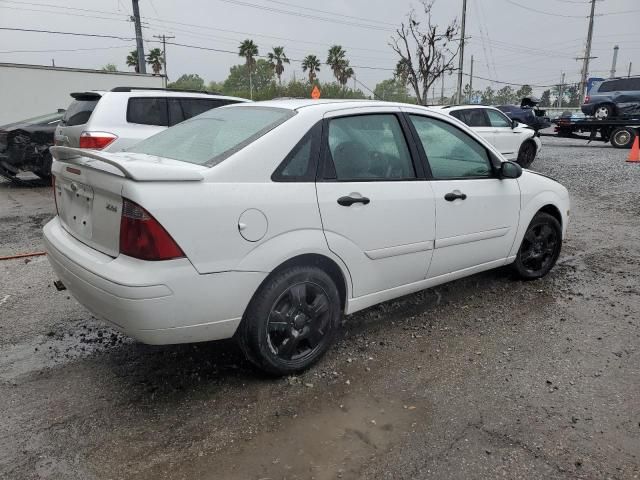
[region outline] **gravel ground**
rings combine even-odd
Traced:
[[[138,344],[96,321],[65,292],[56,292],[46,256],[0,262],[0,479],[330,479],[585,478],[631,479],[640,477],[640,287],[640,165],[624,163],[627,152],[581,141],[543,138],[545,146],[532,168],[560,179],[572,193],[572,221],[559,263],[547,278],[529,283],[514,281],[507,270],[492,271],[389,302],[348,317],[339,341],[320,363],[301,376],[275,380],[262,377],[250,369],[232,342],[156,347]],[[49,188],[15,187],[0,182],[0,255],[42,250],[41,227],[53,213]]]

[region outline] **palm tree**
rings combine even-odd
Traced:
[[[331,68],[334,74],[335,78],[339,81],[341,65],[345,58],[346,52],[340,45],[335,45],[330,48],[328,52],[327,63]]]
[[[309,71],[308,76],[309,74],[309,81],[312,85],[317,77],[317,73],[320,69],[321,63],[318,58],[314,55],[307,55],[304,59],[302,63],[302,68],[303,72]]]
[[[162,52],[159,48],[155,48],[150,50],[147,56],[147,64],[151,65],[153,71],[155,75],[158,75],[162,69],[162,66],[164,62]]]
[[[273,51],[268,53],[268,59],[275,71],[278,78],[278,82],[281,87],[281,76],[284,71],[284,67],[283,64],[285,63],[289,64],[290,62],[285,53],[284,52],[284,47],[280,46],[276,47],[273,47]]]
[[[248,70],[249,75],[250,91],[250,96],[252,100],[253,97],[252,72],[255,66],[256,62],[255,57],[258,56],[258,47],[251,39],[247,39],[241,43],[239,47],[239,56],[244,57],[246,61],[246,66]]]
[[[126,59],[126,65],[130,67],[134,67],[136,73],[139,73],[138,58],[138,54],[137,50],[132,50],[129,54]]]
[[[348,80],[354,75],[354,71],[352,67],[350,67],[348,60],[343,60],[339,62],[338,75],[338,82],[342,85],[343,89],[344,89]]]

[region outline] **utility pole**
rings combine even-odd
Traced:
[[[628,77],[632,76],[631,75],[632,66],[632,62],[629,63],[628,72]]]
[[[461,27],[461,32],[460,47],[459,58],[458,81],[456,99],[456,103],[459,104],[461,103],[462,92],[463,78],[464,53],[465,35],[466,11],[467,0],[463,0],[462,18]]]
[[[617,59],[618,55],[619,46],[615,45],[613,51],[614,49],[612,64],[610,75],[611,78],[615,77]]]
[[[163,65],[164,75],[163,83],[165,88],[167,87],[168,78],[166,58],[166,39],[175,39],[175,36],[167,36],[164,34],[162,35],[154,35],[154,38],[159,38],[162,42],[162,61]]]
[[[135,25],[136,43],[137,47],[138,67],[138,72],[142,74],[146,74],[146,67],[144,51],[142,33],[140,20],[139,5],[138,6],[139,0],[132,0],[133,14],[133,20]]]
[[[472,54],[471,57],[470,76],[470,81],[469,86],[470,84],[470,89],[469,98],[467,99],[467,103],[471,103],[472,102],[473,90],[473,74],[474,58]]]
[[[561,82],[559,86],[558,97],[558,108],[561,108],[563,99],[564,91],[565,74],[563,71],[561,74]]]
[[[439,103],[442,104],[444,103],[444,71],[441,76],[441,94]]]
[[[591,9],[590,13],[586,47],[585,55],[582,59],[583,63],[581,74],[581,78],[579,96],[579,100],[580,104],[584,103],[584,99],[586,92],[587,79],[589,72],[589,60],[596,57],[591,57],[591,47],[592,41],[595,6],[596,0],[591,0]]]

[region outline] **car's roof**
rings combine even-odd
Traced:
[[[105,94],[114,95],[126,95],[136,97],[153,97],[166,96],[177,97],[218,99],[231,100],[241,102],[250,102],[250,100],[244,98],[214,94],[197,92],[189,92],[174,90],[151,89],[147,90],[143,89],[133,89],[130,91],[117,91],[91,90],[75,92],[71,95],[80,94],[95,95],[104,96]]]
[[[426,107],[433,110],[444,111],[444,112],[449,111],[469,109],[485,108],[486,109],[496,109],[496,107],[486,105],[474,104],[467,105],[455,105],[451,106],[447,105],[432,106]]]
[[[245,105],[248,106],[257,106],[279,108],[293,110],[310,109],[328,111],[351,108],[376,107],[412,107],[425,108],[420,105],[374,100],[331,99],[320,99],[316,100],[312,99],[284,98],[271,100],[261,101]]]

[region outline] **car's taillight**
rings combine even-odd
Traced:
[[[79,147],[83,148],[100,150],[105,148],[118,138],[113,134],[105,132],[85,132],[87,131],[81,133],[79,140]]]
[[[152,261],[173,259],[185,256],[181,249],[169,234],[156,219],[151,216],[146,210],[137,204],[127,199],[123,199],[120,230],[120,253],[139,259]]]
[[[590,101],[590,96],[586,95],[588,96],[585,96],[585,100],[584,101],[585,103],[589,103]]]
[[[58,194],[56,186],[56,179],[55,175],[51,175],[52,188],[53,192],[55,206],[56,208],[56,214],[59,215],[58,207],[57,202],[57,198]]]

